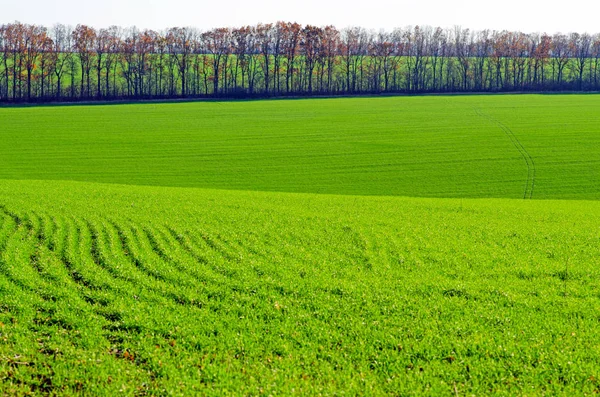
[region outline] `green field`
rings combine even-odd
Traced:
[[[131,105],[12,108],[0,109],[1,140],[0,179],[72,180],[158,186],[199,187],[225,189],[362,195],[391,195],[437,197],[474,197],[523,198],[529,173],[525,159],[505,130],[512,131],[535,162],[534,198],[555,199],[599,199],[600,192],[600,96],[528,96],[498,96],[367,98]]]
[[[173,395],[387,395],[558,395],[593,394],[600,390],[600,201],[600,96],[494,96],[375,98],[14,108],[0,110],[0,394]]]

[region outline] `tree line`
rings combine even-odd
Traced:
[[[0,26],[0,101],[40,101],[212,97],[230,97],[375,94],[384,93],[504,92],[517,91],[600,91],[600,35],[574,33],[554,35],[490,30],[474,31],[458,27],[450,29],[417,26],[377,32],[354,26],[340,30],[332,26],[320,27],[287,22],[232,28],[218,28],[207,31],[175,27],[164,31],[125,29],[115,26],[100,30],[83,24],[72,27],[59,24],[50,28],[16,22]]]

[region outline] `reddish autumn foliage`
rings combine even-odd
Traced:
[[[473,31],[458,27],[450,30],[418,26],[377,33],[355,26],[340,31],[332,26],[321,27],[285,22],[235,28],[218,28],[203,32],[190,28],[174,27],[162,32],[113,27],[98,30],[82,24],[72,28],[57,24],[53,29],[16,22],[0,26],[0,101],[26,101],[165,98],[174,97],[224,97],[443,92],[499,91],[600,90],[600,36],[576,33],[551,35],[503,31]]]

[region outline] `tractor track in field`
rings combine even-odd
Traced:
[[[535,186],[536,170],[535,163],[533,158],[519,140],[511,129],[499,120],[488,114],[476,107],[472,108],[478,116],[499,127],[511,141],[513,145],[519,152],[526,164],[527,168],[527,178],[523,195],[523,199],[532,199]]]

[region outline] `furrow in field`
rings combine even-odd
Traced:
[[[110,274],[112,278],[123,281],[127,283],[133,283],[136,281],[133,274],[126,274],[129,272],[124,272],[119,262],[113,263],[108,259],[111,252],[111,243],[106,231],[106,225],[95,222],[88,219],[85,221],[86,225],[86,232],[89,237],[89,250],[93,263],[99,268]]]
[[[527,177],[524,190],[523,199],[532,199],[534,191],[535,185],[536,170],[535,163],[532,157],[511,129],[499,120],[475,107],[473,109],[478,116],[487,120],[501,129],[510,140],[513,145],[519,152],[526,164],[527,168]]]
[[[2,230],[7,230],[9,224],[15,225],[4,254],[0,255],[0,267],[10,286],[23,291],[26,303],[21,307],[27,307],[27,312],[21,314],[20,320],[26,325],[19,330],[21,334],[29,333],[32,340],[37,340],[35,351],[38,356],[48,356],[54,361],[63,356],[63,350],[79,349],[82,343],[86,346],[92,345],[102,353],[127,361],[156,378],[156,373],[143,354],[127,354],[126,340],[143,331],[142,327],[121,316],[118,306],[113,308],[113,297],[116,296],[121,305],[133,309],[133,298],[128,298],[121,288],[115,296],[106,284],[93,288],[74,275],[87,262],[93,262],[92,250],[85,254],[86,239],[79,237],[84,234],[75,221],[57,220],[46,215],[31,212],[24,215],[16,215],[2,224]],[[99,241],[95,245],[96,255],[100,258],[103,242]],[[98,264],[94,263],[92,268],[80,271],[98,274]],[[61,345],[57,348],[56,339],[61,339]],[[139,317],[140,311],[130,310]],[[92,234],[103,231],[92,230]],[[14,219],[20,219],[18,226]],[[47,335],[57,336],[51,339]]]
[[[0,256],[4,250],[8,240],[13,233],[15,232],[16,228],[16,224],[13,218],[2,212],[2,223],[0,227]]]
[[[64,233],[64,226],[62,218],[59,225],[56,216],[45,214],[45,225],[47,226],[46,235],[48,236],[47,241],[47,248],[51,251],[56,253],[61,249],[58,245],[62,238],[62,234]],[[51,232],[47,231],[51,229]]]
[[[178,305],[185,305],[200,301],[197,297],[191,296],[190,288],[197,286],[188,280],[176,275],[173,266],[162,263],[156,258],[149,257],[147,253],[152,249],[140,245],[137,229],[133,226],[123,227],[115,222],[107,221],[105,227],[105,234],[108,244],[106,251],[108,255],[104,263],[110,262],[119,263],[119,273],[127,272],[130,280],[137,287],[143,287],[164,298]]]
[[[143,230],[142,238],[147,241],[152,250],[159,258],[170,266],[174,267],[178,272],[182,274],[184,278],[193,280],[196,286],[200,283],[204,283],[208,281],[207,277],[198,272],[199,267],[197,261],[186,255],[187,253],[174,239],[170,238],[168,233],[162,231],[160,227],[146,226]]]
[[[232,252],[230,247],[220,241],[215,237],[211,236],[200,230],[193,233],[189,231],[185,231],[184,233],[187,237],[188,247],[193,247],[195,252],[204,253],[209,259],[207,263],[213,271],[223,276],[227,279],[235,278],[237,276],[237,272],[231,268],[230,264],[234,263],[238,263],[241,259],[240,253],[236,253]],[[227,267],[223,265],[227,263]]]
[[[34,247],[30,250],[29,257],[31,267],[36,269],[36,262],[39,267],[37,275],[21,265],[18,271],[37,286],[37,295],[51,304],[45,305],[39,304],[33,307],[35,313],[30,325],[32,331],[39,334],[56,332],[57,328],[69,331],[77,329],[85,334],[90,333],[96,336],[102,335],[113,348],[108,353],[122,358],[125,349],[121,346],[124,333],[141,333],[142,327],[126,322],[113,307],[114,289],[104,285],[98,287],[84,281],[75,268],[79,268],[85,260],[85,254],[77,258],[76,251],[86,252],[80,248],[85,245],[85,240],[79,238],[81,234],[80,228],[74,222],[52,221],[46,216],[32,213],[22,217],[21,230],[28,231],[27,238]],[[46,355],[56,355],[57,350],[40,343],[39,353]],[[129,359],[135,364],[145,368],[145,360],[136,354],[136,357]],[[122,289],[117,294],[119,302],[129,299],[121,294]],[[50,229],[57,238],[48,238]],[[87,321],[79,321],[83,312]],[[95,249],[100,250],[101,243],[99,241]],[[28,290],[33,293],[33,288],[29,285]],[[53,249],[48,249],[51,240]],[[96,273],[97,269],[91,272]]]
[[[0,211],[6,215],[13,219],[13,220],[17,226],[20,226],[22,222],[23,222],[21,217],[17,214],[11,211],[4,205],[0,204]]]
[[[60,242],[56,240],[55,235],[59,235],[59,231],[62,227],[63,221],[56,222],[54,218],[47,215],[33,212],[23,217],[24,221],[22,225],[28,229],[33,246],[29,256],[29,267],[38,273],[30,275],[31,280],[36,286],[41,296],[56,302],[69,301],[67,312],[74,308],[78,310],[85,310],[86,304],[80,290],[70,274],[69,269],[60,250]],[[19,268],[20,272],[27,271],[28,267]]]
[[[156,240],[150,232],[150,239],[146,230],[135,225],[131,225],[128,229],[128,235],[126,237],[129,244],[130,252],[135,256],[137,261],[145,268],[147,272],[158,275],[156,277],[166,284],[170,285],[187,286],[191,287],[196,284],[190,280],[186,276],[181,274],[178,269],[163,251],[158,248],[156,244]]]
[[[163,261],[167,263],[172,262],[172,259],[158,242],[154,232],[148,227],[144,227],[142,233],[145,239],[148,243],[151,248],[152,252],[153,252]]]
[[[47,259],[54,263],[46,264],[44,260],[42,263],[44,274],[51,278],[54,282],[61,285],[66,284],[70,284],[75,291],[91,288],[90,283],[85,283],[81,277],[74,268],[72,256],[69,252],[76,245],[70,246],[71,241],[77,242],[79,237],[77,228],[74,226],[74,222],[66,218],[58,218],[44,214],[40,216],[40,221],[43,228],[43,240],[40,240],[40,251],[45,254],[51,254]]]
[[[33,268],[39,273],[40,277],[54,285],[60,285],[64,281],[60,278],[64,275],[60,273],[60,268],[56,264],[51,262],[61,261],[57,254],[56,256],[54,235],[56,234],[57,225],[55,221],[51,219],[48,215],[35,212],[31,212],[27,217],[24,223],[30,230],[30,232],[35,239],[35,250],[31,256],[30,261]]]
[[[4,222],[1,230],[0,231],[0,273],[12,284],[16,285],[22,290],[30,291],[28,286],[24,285],[18,280],[13,277],[10,271],[10,265],[14,252],[13,247],[16,245],[17,241],[23,241],[18,234],[23,232],[18,226],[17,222],[15,222],[14,217],[11,216],[8,220]]]
[[[76,219],[65,218],[65,232],[62,238],[59,242],[58,254],[72,281],[84,289],[91,290],[110,290],[114,288],[112,276],[103,269],[98,268],[91,253],[91,237],[88,229]]]
[[[10,251],[14,254],[0,260],[15,265],[5,269],[5,274],[13,285],[17,286],[28,293],[40,297],[44,301],[55,302],[57,306],[62,302],[69,302],[67,306],[61,306],[63,312],[68,313],[74,310],[86,311],[86,304],[76,283],[70,276],[68,267],[63,259],[61,243],[57,238],[62,227],[62,221],[56,222],[55,218],[33,212],[25,216],[16,216],[22,220],[20,233],[14,233],[24,246],[12,246]],[[38,308],[34,322],[37,328],[59,324],[68,327],[66,320],[54,321],[52,313],[46,313],[44,308]],[[23,253],[22,257],[17,256],[18,251]]]
[[[5,207],[1,210],[13,219],[19,228],[23,228],[27,233],[27,237],[33,241],[33,244],[36,248],[31,252],[30,263],[34,269],[39,270],[37,260],[38,250],[38,246],[45,243],[45,237],[41,217],[34,212],[24,215],[18,215],[9,211]]]
[[[26,226],[24,221],[18,224],[15,221],[16,227],[14,232],[10,235],[0,256],[0,270],[9,281],[17,286],[21,289],[30,293],[39,294],[46,296],[44,289],[44,280],[40,278],[39,274],[32,266],[32,259],[36,251],[36,239],[32,236],[31,229]]]
[[[109,250],[111,246],[109,226],[92,220],[69,219],[65,225],[66,231],[63,235],[63,240],[59,245],[62,249],[58,254],[70,278],[70,282],[79,290],[80,298],[84,301],[94,318],[94,326],[103,328],[99,333],[112,346],[108,353],[117,358],[127,358],[147,370],[144,359],[138,354],[127,356],[125,343],[126,339],[143,331],[142,325],[135,318],[144,318],[144,307],[135,305],[140,298],[154,306],[161,307],[166,303],[164,295],[148,286],[135,284],[141,279],[125,278],[120,270],[113,268],[113,258]],[[130,270],[123,261],[118,263],[124,267],[123,272]]]
[[[230,264],[236,261],[231,253],[225,252],[209,237],[201,231],[196,232],[196,234],[201,234],[202,238],[194,238],[194,233],[189,231],[179,232],[168,226],[169,232],[178,244],[197,262],[210,270],[213,275],[217,277],[222,282],[228,282],[235,273],[224,264]],[[205,243],[210,240],[210,244]]]
[[[178,232],[169,226],[165,226],[165,231],[159,233],[159,229],[155,228],[157,238],[157,242],[164,242],[164,245],[169,247],[169,252],[173,253],[180,264],[185,269],[202,284],[223,285],[227,282],[222,274],[214,271],[210,264],[211,260],[209,256],[207,256],[205,252],[201,252],[192,245],[186,235]]]
[[[60,260],[69,279],[66,283],[74,286],[79,293],[79,297],[87,306],[87,311],[91,310],[90,316],[95,317],[94,326],[104,329],[104,338],[111,344],[120,339],[120,334],[124,331],[131,332],[133,328],[122,324],[122,315],[113,308],[115,302],[134,301],[134,297],[129,297],[122,292],[127,291],[112,274],[96,268],[97,264],[94,261],[90,250],[87,254],[86,246],[91,246],[92,242],[86,237],[89,230],[77,224],[76,220],[68,219],[60,229],[63,229],[62,238],[57,240],[57,256]],[[122,349],[115,348],[109,353],[117,355],[122,354]],[[93,263],[92,267],[86,266],[85,263]]]
[[[75,269],[68,253],[70,241],[77,242],[78,238],[77,231],[72,222],[64,218],[57,220],[55,216],[40,215],[41,223],[44,228],[44,241],[45,245],[40,245],[40,258],[43,269],[42,275],[49,277],[55,287],[63,291],[67,291],[73,294],[73,297],[69,299],[71,304],[74,303],[75,299],[79,300],[78,305],[82,307],[90,303],[86,297],[90,291],[99,289],[94,287],[90,283],[85,281]]]
[[[86,219],[86,231],[89,235],[90,241],[89,249],[92,260],[97,267],[102,269],[109,274],[111,278],[123,288],[134,291],[141,289],[145,289],[156,292],[160,295],[161,291],[160,284],[162,277],[146,267],[136,256],[125,233],[125,229],[104,219]]]
[[[206,256],[200,251],[196,250],[192,243],[190,242],[189,238],[186,233],[180,233],[176,231],[171,227],[167,227],[169,233],[174,241],[178,243],[185,252],[196,261],[199,265],[208,265],[208,260]]]
[[[194,285],[177,273],[177,268],[170,263],[163,251],[163,256],[156,253],[152,245],[145,236],[147,234],[135,225],[122,226],[115,222],[110,222],[111,227],[117,232],[119,246],[118,249],[145,277],[161,288],[172,288],[173,285],[181,286]]]
[[[161,274],[163,277],[162,281],[167,285],[167,295],[175,302],[179,304],[202,307],[201,299],[198,293],[202,288],[196,278],[180,266],[168,255],[166,251],[159,247],[157,238],[148,227],[140,227],[132,225],[131,230],[136,250],[139,252],[139,257],[142,262],[152,267],[155,272]]]
[[[218,237],[212,236],[206,233],[199,229],[196,233],[187,232],[191,240],[199,244],[199,246],[204,246],[208,248],[217,254],[221,257],[226,261],[231,262],[235,262],[239,261],[239,255],[231,250],[231,247],[221,241]]]
[[[149,263],[141,258],[141,251],[135,243],[135,231],[133,231],[132,227],[121,227],[118,223],[110,221],[109,225],[116,233],[118,240],[114,240],[119,244],[116,248],[115,254],[123,254],[139,271],[144,276],[164,283],[168,283],[168,280],[164,272],[158,271],[152,267]]]
[[[163,302],[160,292],[149,280],[147,276],[136,268],[124,254],[119,247],[118,238],[115,231],[108,226],[107,222],[96,219],[85,219],[78,225],[80,236],[80,240],[77,246],[79,259],[70,262],[74,264],[83,263],[82,275],[89,280],[100,289],[112,289],[118,294],[124,294],[128,296],[139,295],[143,292],[147,299],[157,302]]]
[[[52,251],[60,265],[65,279],[64,283],[72,286],[74,290],[78,291],[82,299],[89,304],[92,304],[89,298],[90,294],[94,294],[98,291],[111,292],[112,288],[106,284],[100,284],[86,277],[85,262],[82,257],[78,255],[80,248],[81,236],[80,229],[74,220],[68,218],[64,218],[57,222],[53,216],[52,218],[56,225],[54,234],[52,240]],[[93,273],[97,277],[98,273],[93,270],[88,272]]]
[[[79,245],[79,230],[71,219],[65,218],[60,221],[60,228],[54,217],[53,219],[57,225],[55,234],[53,236],[52,242],[53,250],[61,262],[67,274],[73,283],[83,288],[92,288],[93,286],[90,282],[85,280],[83,276],[78,272],[77,267],[74,263],[74,255]]]
[[[52,278],[44,269],[45,265],[44,261],[41,257],[41,250],[46,244],[46,234],[45,234],[43,221],[40,215],[39,215],[32,211],[27,218],[27,222],[25,223],[34,238],[34,250],[31,254],[29,259],[31,267],[37,271],[41,278],[46,279],[49,277]],[[57,281],[53,279],[50,281]]]

